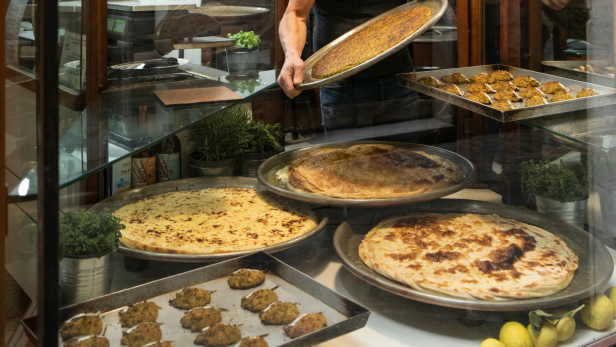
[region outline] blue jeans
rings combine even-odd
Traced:
[[[418,92],[401,86],[397,82],[395,76],[389,76],[380,79],[363,82],[341,81],[321,87],[320,94],[323,123],[326,133],[336,130],[348,128],[357,128],[389,123],[413,120],[418,118]]]

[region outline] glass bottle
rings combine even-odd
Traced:
[[[134,188],[156,183],[156,155],[153,146],[148,146],[131,157],[131,187]],[[140,136],[139,143],[149,143],[152,141],[147,131],[148,126],[147,121],[147,106],[139,106],[139,126]]]
[[[156,152],[156,163],[157,171],[156,182],[163,182],[177,180],[181,178],[181,140],[174,134],[164,139],[160,144]],[[168,133],[172,132],[172,125],[168,124]]]

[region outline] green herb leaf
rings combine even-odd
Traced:
[[[539,196],[563,202],[571,201],[588,195],[588,172],[587,167],[581,164],[577,164],[571,167],[567,167],[562,160],[560,164],[552,164],[547,161],[541,161],[537,164],[531,159],[529,162],[524,162],[520,165],[520,169],[522,180],[526,190],[530,193]]]
[[[65,256],[95,256],[99,258],[117,249],[119,240],[122,236],[120,230],[125,228],[120,219],[107,212],[107,209],[100,213],[83,209],[76,212],[68,212],[64,214],[60,220],[60,261]]]

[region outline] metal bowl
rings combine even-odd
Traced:
[[[169,192],[211,188],[249,188],[263,190],[255,178],[243,177],[200,177],[155,184],[134,189],[113,196],[100,202],[92,207],[93,211],[100,212],[107,208],[109,212],[113,212],[126,205],[136,202],[145,198]],[[176,254],[158,253],[130,248],[120,243],[119,252],[131,257],[148,260],[174,262],[198,262],[211,263],[238,257],[259,252],[274,253],[294,246],[320,233],[328,223],[328,217],[323,217],[315,228],[308,232],[293,239],[266,247],[243,251],[224,253],[192,254]]]
[[[314,204],[347,207],[381,207],[417,203],[440,198],[457,192],[469,186],[474,180],[476,176],[473,164],[467,159],[453,152],[439,148],[425,145],[400,142],[372,141],[352,141],[340,143],[329,143],[283,152],[265,161],[257,170],[257,179],[266,189],[286,197]],[[358,144],[379,144],[390,145],[395,147],[420,151],[446,159],[458,165],[464,174],[463,181],[454,186],[444,189],[416,195],[398,197],[367,199],[349,199],[330,197],[313,193],[293,191],[280,184],[276,177],[276,172],[304,154],[320,149],[329,148],[340,148],[345,149]]]

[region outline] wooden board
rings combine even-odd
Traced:
[[[193,104],[238,100],[242,100],[243,98],[226,87],[209,87],[207,88],[177,89],[175,90],[162,90],[154,91],[154,93],[165,106],[175,106]]]

